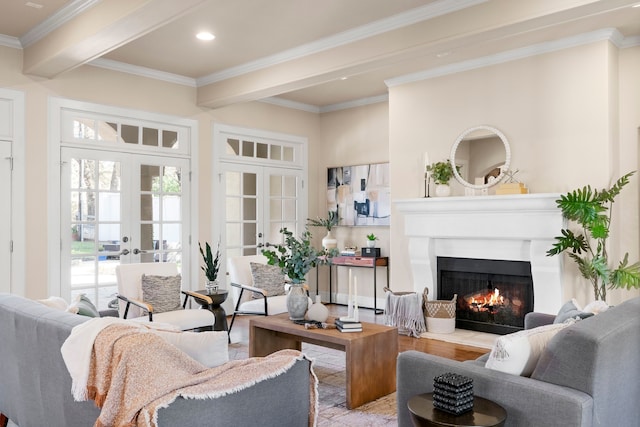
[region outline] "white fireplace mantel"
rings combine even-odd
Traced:
[[[420,293],[426,286],[432,299],[437,298],[437,257],[450,257],[526,261],[530,262],[534,287],[534,311],[556,314],[562,304],[562,256],[546,256],[565,222],[556,202],[560,194],[547,194],[506,195],[469,197],[442,197],[398,200],[394,201],[397,208],[404,215],[405,233],[408,239],[408,249],[413,277],[413,289]]]

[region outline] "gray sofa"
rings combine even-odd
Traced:
[[[403,352],[398,356],[397,373],[398,427],[408,427],[412,425],[407,403],[412,396],[433,391],[433,378],[441,373],[452,372],[473,378],[475,394],[492,400],[503,406],[507,412],[506,426],[528,427],[561,426],[606,426],[627,427],[640,426],[640,297],[627,301],[600,314],[580,321],[562,330],[551,339],[541,356],[531,377],[521,377],[484,368],[487,355],[474,361],[460,362],[414,351]],[[537,326],[552,321],[554,316],[529,313],[526,320],[525,327]]]
[[[99,409],[91,402],[74,402],[71,392],[71,380],[59,349],[74,327],[89,318],[52,309],[32,300],[8,294],[0,294],[0,425],[6,426],[7,418],[21,427],[77,427],[92,426],[99,415]],[[308,424],[310,383],[309,374],[309,360],[300,360],[287,372],[276,377],[258,383],[241,391],[220,398],[199,400],[178,398],[175,402],[158,412],[158,426],[212,426],[253,425],[257,423],[264,426],[300,426]],[[158,375],[162,375],[162,367],[158,367]]]

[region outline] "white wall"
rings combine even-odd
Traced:
[[[565,192],[587,184],[602,188],[624,173],[638,168],[637,129],[640,124],[637,76],[640,72],[637,47],[623,52],[618,61],[618,49],[606,41],[390,88],[390,151],[392,194],[394,199],[419,197],[423,191],[422,154],[427,150],[432,162],[448,158],[451,145],[459,134],[467,128],[482,124],[491,125],[501,130],[510,141],[512,154],[512,169],[519,169],[518,178],[524,181],[532,192]],[[620,205],[629,209],[618,209],[618,224],[612,240],[611,254],[629,250],[632,261],[638,257],[638,222],[637,185],[637,181],[620,195]],[[407,256],[407,241],[404,237],[404,222],[398,210],[392,212],[391,251],[393,255],[392,283],[394,287],[409,289],[412,282]],[[565,298],[576,297],[585,303],[593,299],[592,288],[579,277],[569,259],[565,264]],[[612,292],[608,302],[614,303],[639,293]],[[453,194],[464,195],[463,190],[457,183],[453,185]],[[619,90],[621,106],[617,105]]]

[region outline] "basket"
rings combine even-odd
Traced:
[[[457,294],[455,294],[451,300],[428,300],[428,289],[425,288],[423,296],[424,306],[424,310],[426,321],[427,331],[434,333],[453,333],[455,330],[456,306]]]

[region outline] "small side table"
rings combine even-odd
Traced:
[[[473,409],[458,416],[434,408],[433,403],[433,393],[427,393],[412,397],[408,402],[408,406],[414,426],[419,427],[431,426],[444,427],[460,426],[471,427],[498,427],[503,426],[507,416],[506,410],[503,407],[492,401],[478,396],[474,396],[474,405]]]
[[[209,291],[204,289],[195,291],[196,293],[208,296],[212,299],[212,304],[208,304],[201,300],[194,299],[200,304],[202,309],[208,309],[214,314],[215,318],[214,331],[228,331],[227,319],[225,310],[221,305],[227,298],[229,292],[225,290]]]

